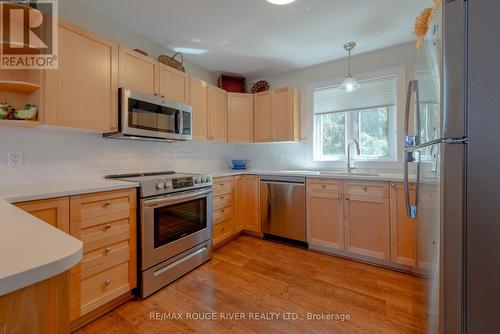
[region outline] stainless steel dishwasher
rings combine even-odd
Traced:
[[[306,237],[305,192],[305,177],[279,176],[261,176],[260,189],[261,228],[265,238],[292,243],[307,248]]]

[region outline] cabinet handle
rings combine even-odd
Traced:
[[[349,201],[349,197],[347,196],[346,195],[345,200]]]
[[[106,247],[105,252],[105,254],[109,254],[111,251],[111,247]]]
[[[165,95],[161,95],[162,98],[165,98]]]
[[[342,200],[342,195],[338,195],[338,200]]]
[[[391,183],[391,187],[394,188],[397,186],[393,183]]]
[[[111,224],[106,224],[104,228],[104,230],[109,230],[111,228]]]
[[[222,211],[221,209],[221,213],[224,213],[225,212],[224,208]]]
[[[109,200],[104,203],[104,207],[106,208],[110,206],[111,206],[112,203],[111,200]]]
[[[362,189],[365,191],[367,191],[367,186],[363,186]]]
[[[108,286],[111,284],[111,280],[109,279],[108,278],[105,282],[105,285]]]
[[[225,228],[223,228],[222,227],[221,232],[224,232]]]
[[[326,188],[326,185],[324,185],[320,186],[324,189]]]
[[[225,198],[225,196],[223,196],[219,199],[224,200]]]

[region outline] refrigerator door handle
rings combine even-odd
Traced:
[[[409,82],[406,100],[406,104],[404,120],[404,147],[413,147],[419,145],[420,123],[420,112],[418,84],[418,80],[413,80]],[[416,120],[416,130],[413,135],[409,135],[410,112],[411,108],[412,96],[415,92],[416,102],[416,108],[414,113]]]
[[[407,217],[413,219],[417,219],[417,208],[419,188],[420,174],[420,151],[405,151],[404,154],[404,186],[403,184],[405,201],[406,211]],[[415,189],[414,202],[412,203],[410,198],[409,183],[409,162],[413,162],[417,163],[417,168]]]

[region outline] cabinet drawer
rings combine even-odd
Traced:
[[[72,200],[72,204],[76,204],[74,208],[78,209],[73,212],[78,215],[71,220],[84,220],[107,215],[113,214],[120,212],[128,211],[136,208],[136,189],[129,189],[125,190],[89,194],[77,196],[73,196]]]
[[[233,189],[233,181],[232,177],[227,177],[229,178],[218,178],[214,179],[213,192],[213,196],[217,196],[232,193]]]
[[[223,221],[227,219],[233,218],[232,213],[233,215],[232,208],[233,207],[226,207],[221,209],[215,210],[213,210],[213,223],[214,225]]]
[[[81,283],[81,316],[96,308],[116,298],[130,290],[129,277],[129,262],[125,262],[95,275],[82,280]]]
[[[340,194],[343,192],[343,186],[342,181],[337,181],[317,179],[311,180],[307,179],[307,191],[310,192],[318,193],[333,194],[333,195]]]
[[[130,257],[130,252],[129,241],[126,240],[121,242],[101,248],[95,250],[87,253],[84,255],[81,263],[82,279],[92,276],[126,261],[129,261]]]
[[[344,183],[344,190],[346,194],[351,195],[356,195],[376,197],[389,197],[389,186],[387,182],[358,182],[350,181]]]
[[[222,195],[221,195],[213,197],[213,209],[214,211],[228,207],[233,205],[233,195],[231,194],[224,194]]]
[[[95,226],[81,230],[81,239],[83,243],[83,249],[84,253],[90,252],[97,249],[109,246],[121,241],[128,240],[130,237],[130,230],[129,219],[122,220]]]
[[[215,244],[219,242],[224,240],[232,235],[233,231],[233,222],[232,218],[225,220],[213,226],[213,243]]]

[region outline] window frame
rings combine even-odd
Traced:
[[[404,108],[406,84],[406,67],[401,66],[377,71],[354,75],[360,81],[377,79],[385,77],[394,76],[396,80],[396,99],[393,112],[388,118],[389,126],[389,156],[381,158],[373,158],[366,156],[359,156],[354,155],[356,161],[361,168],[399,168],[402,160],[402,133],[404,114]],[[319,89],[341,85],[342,81],[346,78],[342,77],[335,79],[316,83],[308,85],[308,104],[310,109],[311,121],[310,131],[312,138],[309,144],[313,162],[326,166],[335,166],[341,163],[343,164],[347,162],[347,147],[345,151],[346,154],[342,156],[327,156],[319,154],[317,129],[320,123],[315,120],[317,116],[314,112],[314,91]],[[348,114],[359,114],[359,111],[346,112],[346,119],[354,116]],[[349,137],[346,136],[346,147],[348,142]],[[349,126],[349,119],[345,122]],[[374,106],[374,109],[378,106]]]

